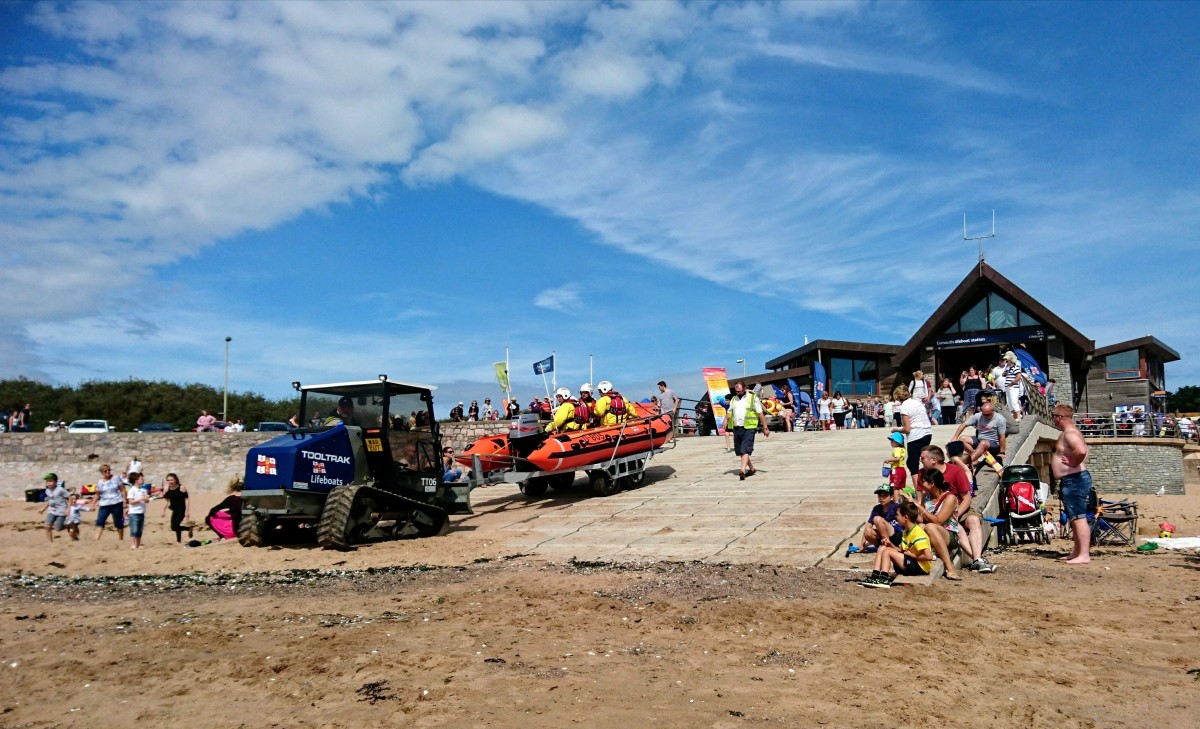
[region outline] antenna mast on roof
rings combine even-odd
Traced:
[[[990,234],[978,236],[968,237],[967,232],[967,217],[964,212],[963,233],[963,237],[964,241],[973,240],[978,241],[978,259],[980,271],[979,272],[982,277],[982,266],[984,259],[982,240],[996,237],[995,228],[995,212],[993,208],[992,215],[992,229]]]

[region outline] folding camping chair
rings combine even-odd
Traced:
[[[1115,545],[1136,546],[1138,511],[1137,503],[1122,499],[1118,501],[1110,501],[1101,499],[1093,525],[1092,543],[1096,545]]]
[[[1098,499],[1094,491],[1089,496],[1087,521],[1091,531],[1091,544],[1095,546],[1116,545],[1136,546],[1138,511],[1137,503],[1122,499],[1118,501]],[[1070,539],[1072,535],[1071,522],[1067,521],[1060,501],[1060,523],[1063,538]]]

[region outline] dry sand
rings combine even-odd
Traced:
[[[0,503],[0,660],[0,727],[315,727],[424,726],[563,727],[915,726],[919,724],[1018,727],[1192,727],[1200,710],[1200,622],[1200,556],[1193,553],[1137,554],[1127,548],[1102,548],[1090,567],[1069,567],[1056,562],[1068,543],[1007,549],[993,557],[1002,569],[990,577],[967,573],[963,582],[866,591],[854,572],[780,567],[665,564],[635,567],[549,563],[505,552],[494,528],[537,506],[507,492],[493,491],[447,537],[367,546],[345,554],[304,547],[249,550],[228,542],[192,549],[177,547],[153,503],[144,548],[133,552],[110,531],[100,540],[46,542],[32,504]],[[1185,537],[1200,535],[1200,497],[1140,497],[1144,526],[1169,518]],[[200,517],[216,497],[200,495],[194,513]]]

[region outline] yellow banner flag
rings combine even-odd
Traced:
[[[498,362],[494,364],[496,379],[502,391],[508,394],[509,390],[509,384],[508,367],[506,362]]]

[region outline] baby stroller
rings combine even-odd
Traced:
[[[1027,541],[1042,544],[1049,541],[1045,528],[1045,495],[1040,492],[1040,480],[1037,469],[1027,464],[1005,466],[1001,479],[1002,497],[999,502],[1002,520],[998,537],[999,543],[1013,545]]]

